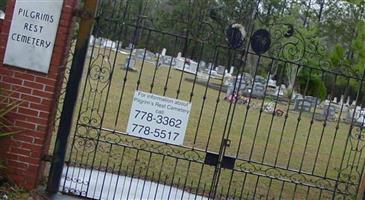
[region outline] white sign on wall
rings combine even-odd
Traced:
[[[191,103],[180,100],[157,95],[140,91],[136,91],[134,95],[133,101],[129,118],[127,130],[127,134],[167,143],[179,145],[183,144],[183,143],[191,109]]]
[[[48,73],[50,63],[54,46],[57,31],[62,8],[63,0],[16,0],[13,16],[9,33],[7,45],[5,53],[4,62],[6,64],[45,73]]]

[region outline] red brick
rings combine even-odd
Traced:
[[[37,83],[35,82],[27,81],[25,80],[23,85],[27,87],[29,87],[35,89],[43,90],[45,86],[44,85],[44,84]]]
[[[55,87],[51,86],[46,86],[45,91],[52,92],[54,91]]]
[[[49,106],[51,106],[54,102],[50,100],[44,99],[42,99],[41,104],[48,107]]]
[[[48,111],[49,109],[50,108],[42,104],[30,103],[30,108],[35,109],[41,111]],[[44,118],[44,112],[41,112],[40,111],[39,116],[40,117]],[[40,114],[41,113],[42,113],[42,115]]]
[[[23,80],[16,78],[5,76],[4,78],[3,76],[3,81],[7,83],[18,85],[22,85],[23,84]]]
[[[7,83],[3,83],[2,81],[1,86],[1,88],[7,90],[11,90],[12,86],[12,84]]]
[[[22,94],[21,97],[22,100],[31,102],[36,103],[41,103],[41,100],[43,100],[39,97],[34,96],[32,95]]]
[[[54,85],[56,81],[55,79],[40,77],[36,77],[35,80],[35,82],[44,84],[49,85]]]
[[[31,143],[21,143],[21,147],[23,148],[30,149],[33,151],[35,151],[42,150],[42,146],[37,144]]]
[[[6,67],[0,67],[0,74],[3,75],[9,76],[13,76],[14,72],[10,70]]]
[[[21,162],[14,160],[8,160],[7,163],[8,168],[10,165],[11,167],[12,168],[25,169],[30,165],[27,163]]]
[[[31,156],[31,151],[30,149],[26,149],[18,148],[14,147],[16,148],[10,148],[10,150],[12,153],[13,154],[17,154],[27,156]]]
[[[23,134],[17,134],[13,136],[14,141],[15,140],[24,142],[29,143],[34,143],[34,141],[35,139],[31,136]]]
[[[10,95],[10,97],[14,98],[15,99],[19,99],[21,95],[20,94],[16,92],[12,92]]]
[[[47,112],[40,112],[39,115],[39,117],[44,118],[48,118],[50,114]]]
[[[36,127],[34,123],[31,123],[23,121],[18,121],[18,119],[15,123],[15,127],[16,126],[20,128],[29,129],[35,129],[35,127]]]
[[[18,86],[14,86],[13,89],[13,91],[16,91],[22,93],[31,94],[32,93],[32,89],[25,87]]]
[[[37,131],[41,131],[43,134],[46,130],[47,132],[47,127],[46,126],[38,125],[37,125],[36,129]]]
[[[23,120],[27,119],[25,118],[27,117],[19,113],[14,112],[10,112],[12,113],[7,114],[8,119],[12,119]]]
[[[29,108],[30,103],[25,101],[24,101],[20,103],[19,107],[28,108]]]
[[[31,81],[34,81],[34,77],[35,79],[34,75],[25,73],[17,72],[15,72],[14,75],[14,77],[23,79]]]
[[[36,144],[43,145],[45,140],[46,139],[42,139],[36,138],[35,139],[33,143]]]
[[[29,108],[25,108],[19,107],[18,109],[18,113],[21,113],[25,115],[32,116],[37,116],[39,115],[39,111],[30,109]]]
[[[47,98],[49,98],[49,99],[53,97],[53,94],[48,92],[37,90],[33,90],[32,94],[36,96]]]
[[[28,122],[29,122],[39,125],[46,125],[50,122],[47,122],[50,120],[46,119],[43,119],[34,117],[30,117],[25,120]]]

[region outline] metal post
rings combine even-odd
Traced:
[[[66,89],[65,97],[61,114],[59,127],[57,133],[50,171],[47,186],[47,193],[53,194],[58,192],[61,179],[66,152],[68,139],[71,131],[73,115],[75,108],[79,87],[81,80],[87,52],[90,35],[92,29],[94,24],[94,21],[97,5],[98,0],[88,0],[84,2],[84,7],[81,13],[81,19],[80,23],[79,32],[75,48],[75,54],[74,54],[70,71],[69,80],[67,84]]]

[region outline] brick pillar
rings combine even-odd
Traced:
[[[22,104],[8,116],[9,120],[22,132],[0,141],[0,157],[4,160],[7,167],[5,171],[11,181],[27,189],[32,189],[36,187],[44,168],[44,164],[41,159],[43,155],[48,154],[53,122],[55,115],[57,106],[56,102],[62,84],[66,62],[65,57],[68,53],[72,34],[73,16],[73,11],[76,5],[77,0],[64,0],[62,11],[48,75],[11,66],[7,66],[3,64],[5,50],[13,12],[15,4],[15,0],[9,0],[7,7],[5,20],[3,21],[0,38],[0,86],[13,92],[12,98],[22,101]]]

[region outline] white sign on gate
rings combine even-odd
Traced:
[[[4,60],[4,63],[10,65],[32,70],[47,73],[49,68],[53,50],[63,3],[63,0],[42,1],[38,0],[17,0],[15,6],[7,43]]]
[[[140,91],[136,91],[134,95],[133,101],[129,118],[127,130],[127,134],[167,143],[179,145],[183,144],[184,139],[191,109],[191,103],[180,100],[157,95]]]

